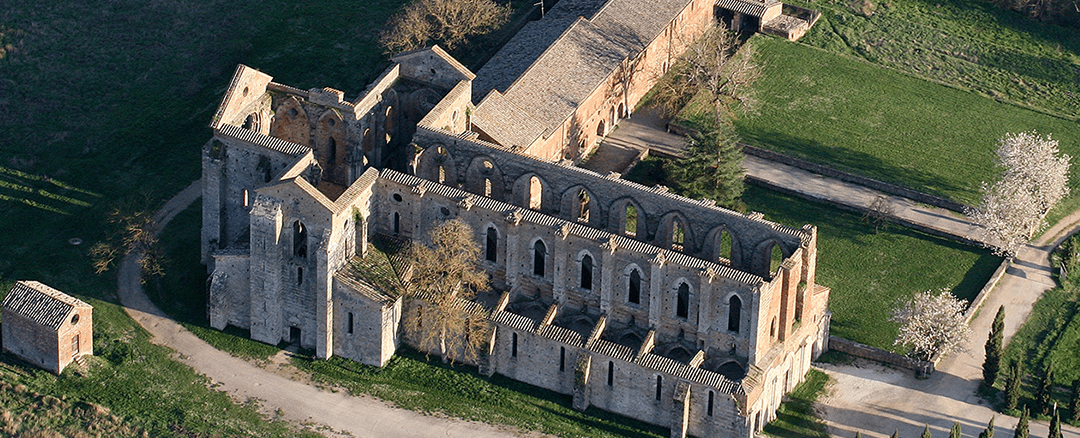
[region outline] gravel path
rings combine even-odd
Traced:
[[[319,432],[331,436],[376,437],[458,437],[495,438],[521,436],[516,431],[480,423],[422,415],[416,412],[394,408],[375,398],[350,396],[342,392],[330,392],[280,375],[214,348],[185,329],[166,315],[148,299],[141,284],[141,273],[137,261],[140,254],[128,254],[121,263],[119,273],[119,296],[128,314],[153,335],[152,342],[176,350],[180,360],[211,379],[217,389],[228,392],[237,400],[259,399],[261,411],[271,415],[280,413],[283,419],[299,424],[307,424]],[[196,181],[169,201],[155,216],[158,232],[177,214],[199,198],[201,191],[201,181]]]

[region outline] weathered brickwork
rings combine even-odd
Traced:
[[[783,396],[800,381],[828,337],[828,288],[816,284],[816,227],[793,228],[717,207],[712,201],[681,198],[660,187],[646,187],[572,166],[577,138],[591,144],[636,102],[655,79],[647,72],[666,69],[681,49],[673,43],[690,40],[711,25],[712,3],[696,0],[663,0],[647,18],[628,8],[638,0],[562,0],[549,18],[565,30],[545,52],[510,43],[505,50],[530,56],[528,69],[496,56],[489,72],[474,75],[437,47],[401,54],[364,94],[351,101],[334,88],[300,90],[272,82],[270,77],[241,65],[213,122],[214,137],[203,149],[204,193],[203,255],[211,274],[209,314],[211,327],[237,326],[249,330],[253,339],[271,343],[290,341],[315,350],[320,359],[337,355],[375,366],[384,366],[402,342],[416,343],[399,324],[404,311],[426,303],[401,299],[399,291],[367,281],[363,269],[368,243],[375,235],[423,242],[429,230],[449,218],[468,223],[482,251],[479,267],[490,275],[492,287],[464,307],[489,319],[495,328],[487,353],[474,363],[479,369],[573,396],[576,409],[592,406],[670,428],[673,436],[750,436],[772,418]],[[585,90],[563,118],[516,108],[514,88],[543,76],[506,84],[491,75],[507,69],[530,76],[572,35],[584,36],[573,47],[587,50],[589,38],[620,35],[617,24],[629,26],[627,35],[646,36],[635,45],[610,40],[596,47],[623,56],[609,65],[583,65],[588,74],[546,78]],[[548,134],[534,130],[537,117],[556,121]],[[488,84],[483,102],[474,106],[474,83]],[[500,142],[499,138],[525,138],[535,132],[536,143]],[[643,60],[629,76],[613,70]],[[541,36],[542,29],[530,23],[523,31]]]
[[[2,308],[2,331],[3,349],[34,365],[57,374],[79,356],[93,354],[92,306],[38,282],[30,281],[18,281],[4,300]]]

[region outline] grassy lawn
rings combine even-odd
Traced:
[[[892,344],[897,334],[897,324],[888,321],[889,312],[897,301],[922,291],[949,288],[961,299],[973,300],[1002,260],[986,250],[968,246],[894,225],[875,234],[873,225],[862,221],[859,215],[755,186],[749,185],[742,199],[749,210],[763,212],[767,219],[794,226],[808,223],[816,225],[819,231],[818,245],[817,282],[832,288],[829,306],[833,313],[831,334],[884,349],[895,350]]]
[[[855,13],[854,2],[847,0],[797,0],[793,3],[821,10],[823,17],[800,42],[838,53],[859,57],[878,64],[914,75],[972,90],[980,94],[1047,111],[1075,119],[1080,112],[1080,34],[1074,29],[1049,25],[1028,19],[1017,13],[1003,10],[984,0],[870,0],[875,7],[870,17]]]
[[[1034,397],[1042,371],[1047,363],[1053,362],[1055,390],[1053,396],[1060,406],[1068,410],[1071,386],[1080,376],[1080,306],[1080,276],[1074,274],[1060,287],[1047,290],[1035,304],[1030,315],[1007,345],[1001,373],[995,384],[996,388],[989,393],[999,410],[1004,406],[1001,396],[1005,378],[1006,364],[1019,360],[1023,360],[1023,368],[1027,376],[1024,381],[1020,403],[1034,405]],[[1072,237],[1066,247],[1071,247],[1070,253],[1080,250],[1080,237]],[[1080,269],[1080,257],[1074,255],[1066,262],[1069,269]],[[1062,419],[1071,418],[1071,414],[1062,412]]]
[[[801,438],[805,437],[818,438],[828,438],[827,428],[818,418],[813,408],[813,404],[823,392],[830,378],[823,372],[812,368],[807,373],[806,380],[798,385],[786,398],[777,411],[777,418],[765,426],[764,431],[766,435],[782,438]]]
[[[979,183],[992,179],[997,172],[993,165],[996,140],[1006,133],[1035,130],[1059,140],[1061,151],[1080,157],[1080,126],[1076,122],[1048,115],[896,72],[861,60],[770,37],[754,37],[749,41],[756,46],[764,75],[754,86],[759,105],[756,114],[741,117],[736,122],[740,135],[748,143],[848,171],[970,204],[977,203]],[[1080,167],[1072,172],[1072,190],[1080,193]],[[682,117],[694,121],[693,113]]]

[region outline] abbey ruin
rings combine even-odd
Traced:
[[[782,396],[796,386],[827,342],[829,289],[815,283],[816,227],[793,228],[671,193],[578,168],[573,165],[625,116],[693,39],[731,10],[779,13],[779,3],[727,0],[728,10],[704,0],[561,0],[542,20],[529,23],[476,74],[436,47],[396,55],[390,68],[356,98],[331,88],[303,90],[273,82],[271,76],[242,65],[238,67],[213,121],[214,137],[203,149],[203,200],[202,257],[211,274],[209,314],[211,326],[249,329],[252,339],[274,344],[287,340],[315,350],[318,358],[338,356],[377,366],[384,365],[404,341],[399,325],[406,304],[397,293],[364,280],[356,271],[374,238],[421,239],[435,225],[455,217],[471,225],[483,254],[480,267],[492,277],[492,291],[483,291],[471,306],[488,317],[495,328],[488,354],[478,362],[481,372],[498,374],[572,396],[575,408],[595,407],[670,428],[672,436],[749,437],[773,418]]]

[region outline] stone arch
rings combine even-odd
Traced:
[[[636,264],[631,262],[623,271],[623,275],[625,279],[625,283],[627,293],[626,302],[640,305],[643,301],[647,302],[648,282],[645,276],[645,271]],[[635,286],[635,273],[637,277],[636,280],[636,289]]]
[[[742,260],[740,241],[731,231],[726,225],[721,225],[712,229],[708,234],[706,238],[706,247],[703,249],[708,259],[715,261],[728,260],[732,266],[739,266]]]
[[[293,222],[293,244],[292,246],[293,256],[303,258],[307,258],[307,237],[308,235],[307,228],[301,221],[297,220]]]
[[[545,182],[543,178],[534,173],[527,173],[518,177],[513,186],[512,191],[514,199],[512,203],[523,207],[541,211],[547,211],[551,202],[550,185]]]
[[[383,128],[385,135],[385,139],[386,143],[390,143],[397,135],[396,130],[398,125],[396,120],[398,111],[392,104],[386,106],[383,121]]]
[[[731,332],[738,333],[741,331],[742,325],[742,321],[744,313],[742,307],[743,307],[742,300],[737,293],[732,292],[726,297],[724,302],[728,309],[727,316],[727,330]]]
[[[623,197],[612,202],[609,211],[609,231],[613,233],[620,234],[640,240],[647,241],[648,230],[645,211],[635,199],[628,197]],[[632,207],[633,218],[630,217],[630,207]]]
[[[663,215],[657,227],[657,231],[653,243],[657,246],[685,253],[692,253],[694,249],[694,243],[696,240],[691,230],[688,226],[689,222],[681,212],[673,211]]]
[[[769,239],[759,243],[755,251],[752,273],[768,279],[772,277],[783,260],[791,256],[792,252],[785,249],[781,242],[775,239]],[[776,259],[779,255],[779,260]]]
[[[598,123],[596,133],[597,137],[602,137],[606,135],[607,131],[606,121],[602,118],[601,118]]]
[[[544,242],[542,238],[536,238],[530,246],[532,253],[532,275],[539,277],[544,277],[547,272],[547,268],[546,268],[548,256],[546,243]]]
[[[688,363],[693,358],[694,354],[690,349],[678,342],[672,342],[656,348],[655,350],[658,355],[683,363]]]
[[[599,266],[595,257],[587,250],[581,250],[575,259],[578,273],[578,285],[581,289],[590,290],[597,290],[596,282],[597,276],[595,274],[598,270]]]
[[[283,101],[278,105],[270,127],[271,135],[280,139],[310,147],[311,129],[311,125],[307,114],[300,102],[295,96],[290,96]]]
[[[420,178],[441,183],[451,186],[456,186],[458,181],[455,161],[448,148],[444,145],[440,143],[435,143],[423,151],[418,159],[416,174]]]
[[[348,149],[347,144],[347,126],[339,113],[332,109],[326,111],[318,120],[316,132],[316,145],[314,153],[316,159],[324,170],[324,178],[334,183],[344,185],[345,176],[341,170],[347,168]]]
[[[629,115],[626,110],[626,107],[625,102],[621,102],[618,104],[618,108],[617,113],[619,118],[627,118]]]
[[[466,171],[464,187],[465,190],[482,196],[486,196],[498,200],[505,200],[505,179],[503,173],[495,160],[487,156],[478,156],[473,159]]]
[[[675,318],[689,319],[693,292],[690,282],[684,278],[680,278],[674,282],[675,298]]]
[[[564,191],[561,197],[560,210],[564,219],[571,221],[576,221],[588,224],[595,221],[602,216],[599,210],[599,203],[595,195],[584,186],[579,184],[572,187]]]
[[[618,118],[616,111],[616,107],[613,105],[610,109],[609,114],[609,118],[611,121],[612,128],[613,127],[617,124]]]
[[[489,223],[483,228],[485,229],[484,238],[484,259],[489,262],[498,263],[498,246],[500,233],[497,227],[493,223]]]
[[[260,112],[256,111],[251,113],[245,118],[243,123],[241,127],[248,130],[255,132],[260,132],[261,122]]]

